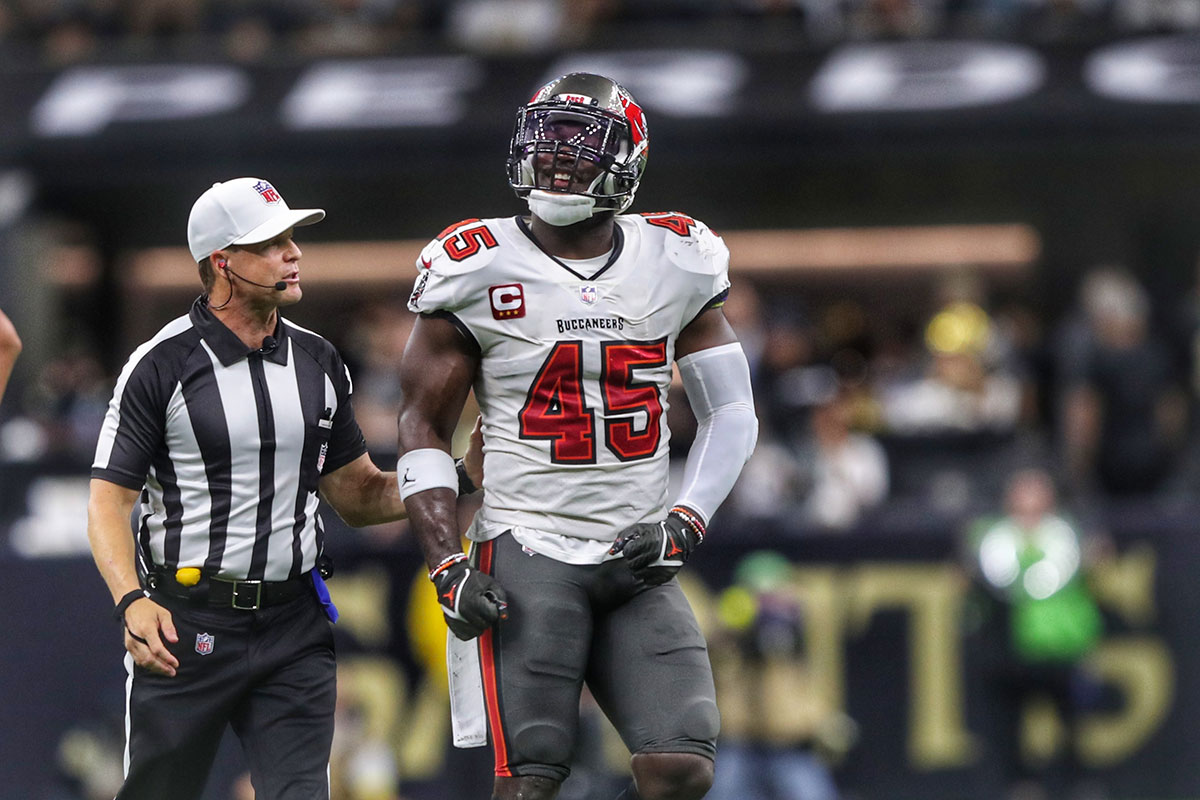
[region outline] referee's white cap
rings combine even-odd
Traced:
[[[271,183],[261,178],[241,177],[216,183],[197,199],[191,210],[188,222],[188,243],[193,258],[198,262],[210,256],[215,251],[234,244],[253,244],[270,240],[290,228],[313,224],[326,217],[323,209],[291,209]]]

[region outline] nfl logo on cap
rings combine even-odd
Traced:
[[[207,655],[213,652],[215,637],[207,633],[198,633],[196,637],[195,650],[199,655]]]
[[[272,185],[268,182],[264,180],[259,180],[253,187],[263,198],[268,203],[274,204],[280,201],[281,197]]]

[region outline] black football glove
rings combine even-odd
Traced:
[[[433,577],[446,623],[453,634],[461,640],[466,641],[477,637],[500,620],[507,618],[507,600],[505,592],[498,582],[489,575],[470,566],[464,558],[438,571]]]
[[[663,521],[656,523],[641,523],[630,526],[620,533],[609,552],[613,554],[622,553],[634,576],[649,585],[661,585],[672,579],[702,540],[702,536],[684,516],[673,510]]]

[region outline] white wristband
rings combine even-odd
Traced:
[[[435,488],[449,488],[457,494],[458,488],[458,480],[454,460],[447,452],[436,448],[421,448],[406,453],[397,460],[397,478],[401,499],[405,500],[412,494]]]

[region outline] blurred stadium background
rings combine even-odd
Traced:
[[[653,149],[634,211],[674,210],[697,216],[724,235],[732,250],[734,291],[728,310],[751,358],[763,429],[758,451],[685,576],[712,647],[726,727],[716,800],[825,800],[820,780],[831,775],[842,798],[1200,798],[1200,632],[1198,620],[1200,445],[1200,1],[1163,0],[0,0],[0,302],[26,343],[0,414],[0,798],[86,800],[111,797],[119,783],[124,671],[108,596],[89,559],[84,528],[88,465],[113,381],[130,349],[187,307],[199,284],[183,242],[189,204],[214,181],[245,174],[270,178],[293,205],[325,207],[329,219],[303,233],[305,300],[287,316],[332,338],[353,367],[358,416],[381,465],[394,460],[395,365],[410,323],[404,307],[419,246],[457,219],[521,213],[502,173],[513,112],[542,81],[575,68],[603,72],[625,83],[648,111]],[[440,619],[404,525],[352,532],[326,515],[338,576],[341,717],[332,774],[338,800],[443,800],[488,795],[489,754],[450,748]],[[1067,656],[1038,661],[1012,647],[1020,592],[990,589],[988,565],[974,562],[967,532],[980,520],[1003,514],[1010,475],[1031,467],[1052,478],[1079,535],[1077,581],[1103,618],[1103,633]],[[620,787],[627,757],[585,700],[586,738],[563,800],[605,800]],[[248,797],[234,744],[225,748],[205,798]],[[685,401],[674,397],[671,423],[682,455],[692,432]],[[744,774],[779,777],[776,794],[754,794]]]

